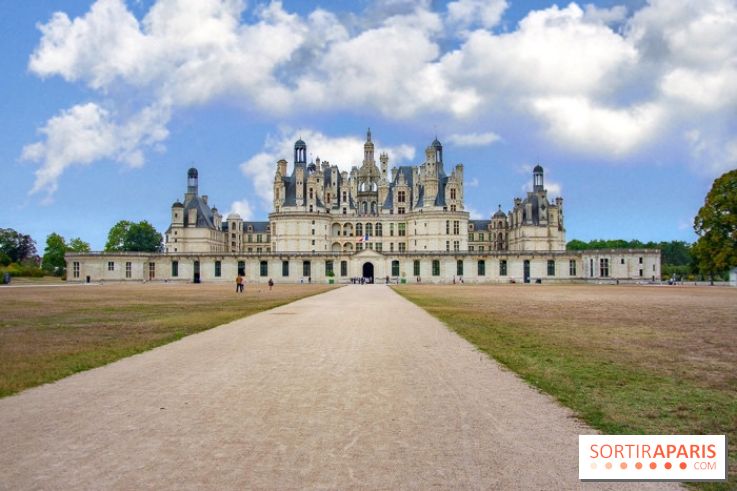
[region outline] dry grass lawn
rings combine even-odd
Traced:
[[[236,294],[232,284],[138,284],[43,286],[16,288],[0,287],[0,398],[30,387],[56,380],[79,371],[90,369],[212,327],[330,289],[328,285],[276,285],[271,292],[267,286],[247,285],[245,294]]]
[[[567,285],[421,286],[396,286],[398,292],[427,310],[491,356],[576,411],[591,425],[609,433],[638,433],[727,434],[730,451],[730,481],[725,488],[737,488],[737,289],[710,287],[600,286]],[[703,488],[722,488],[726,485],[702,484]]]

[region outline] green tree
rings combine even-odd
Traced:
[[[65,266],[64,255],[67,249],[64,238],[60,235],[56,233],[52,233],[47,237],[42,264],[42,268],[46,273],[60,275],[63,273]]]
[[[694,220],[694,229],[699,238],[693,247],[693,251],[699,267],[703,273],[711,277],[737,265],[737,168],[724,174],[715,180],[710,191],[706,196],[704,205],[699,211]]]
[[[35,257],[37,252],[35,241],[28,235],[23,234],[11,229],[0,229],[0,252],[9,258],[11,262],[19,263]]]
[[[90,244],[82,240],[82,239],[78,237],[70,240],[67,246],[67,251],[72,252],[84,253],[85,252],[90,252],[91,248],[90,249]]]
[[[147,221],[143,221],[136,223],[123,220],[119,222],[110,229],[105,249],[107,251],[148,252],[160,252],[163,247],[162,243],[163,239],[161,234]]]

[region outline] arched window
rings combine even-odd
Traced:
[[[392,263],[392,276],[399,276],[400,273],[399,268],[400,270],[399,262],[398,260],[393,260]]]
[[[375,235],[378,236],[382,236],[382,225],[381,223],[377,223],[375,229]]]
[[[356,226],[356,231],[355,235],[358,236],[363,236],[363,227],[361,223],[357,223]]]
[[[371,223],[368,223],[365,225],[366,235],[371,236],[373,235],[373,227]]]
[[[376,214],[377,212],[377,207],[376,202],[371,202],[371,212],[372,214]]]
[[[368,212],[368,204],[367,202],[363,202],[362,205],[362,212],[363,214],[367,214]]]

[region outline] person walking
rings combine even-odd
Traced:
[[[236,278],[236,292],[238,292],[242,293],[244,289],[244,279],[239,273]]]
[[[268,281],[269,291],[271,291],[274,285],[273,279],[270,278]]]

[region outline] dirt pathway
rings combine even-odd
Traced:
[[[254,489],[328,488],[332,489],[577,489],[577,434],[589,431],[564,409],[508,373],[420,309],[383,286],[350,286],[312,297],[193,336],[155,350],[0,400],[0,488],[5,489]],[[642,489],[642,484],[587,484],[585,488]]]

